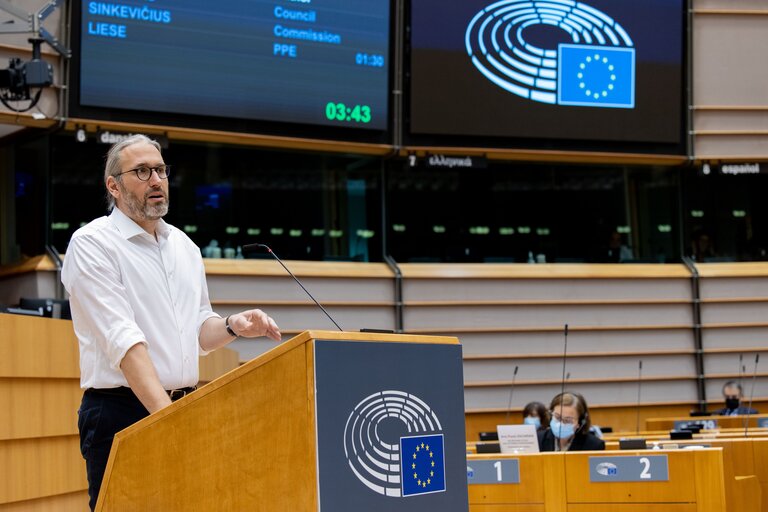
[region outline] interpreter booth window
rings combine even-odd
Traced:
[[[232,259],[270,257],[263,252],[249,253],[241,247],[254,243],[267,244],[283,259],[369,261],[382,259],[381,239],[380,163],[375,159],[304,152],[286,152],[213,144],[194,144],[173,141],[163,152],[164,161],[172,166],[169,178],[170,208],[165,220],[183,230],[200,247],[204,257]],[[64,136],[56,138],[56,162],[52,174],[52,238],[62,253],[75,229],[106,212],[103,183],[104,157],[109,147],[90,140],[82,144]]]
[[[0,152],[2,160],[0,172],[3,182],[0,186],[0,220],[4,221],[0,229],[0,245],[4,250],[2,254],[3,263],[14,263],[24,258],[44,253],[44,247],[48,243],[45,217],[46,213],[47,173],[50,163],[50,150],[47,138],[36,137],[30,138],[19,137],[14,146],[4,146]]]
[[[684,202],[683,215],[685,222],[685,254],[699,262],[759,261],[768,260],[768,204],[765,199],[768,194],[768,174],[750,173],[763,167],[757,164],[728,165],[707,165],[707,173],[702,166],[687,170],[683,182]]]
[[[652,166],[628,169],[627,174],[628,191],[627,195],[628,207],[633,220],[629,234],[634,250],[634,256],[637,263],[672,263],[679,262],[682,254],[682,229],[680,215],[680,175],[686,168],[679,167]]]
[[[388,248],[397,261],[423,262],[496,262],[565,263],[630,261],[635,260],[625,199],[625,180],[622,168],[489,162],[487,168],[458,170],[402,166],[392,168],[387,178],[388,202]]]

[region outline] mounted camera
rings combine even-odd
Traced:
[[[18,57],[10,59],[8,68],[0,70],[0,98],[6,101],[22,101],[31,99],[30,88],[44,88],[53,84],[53,68],[50,64],[41,59],[40,45],[44,41],[40,39],[29,39],[33,46],[33,58],[29,61],[24,61]]]
[[[36,13],[28,13],[4,0],[0,0],[0,9],[16,18],[0,24],[0,34],[27,33],[32,32],[35,37],[28,39],[32,46],[32,59],[28,61],[18,58],[10,58],[7,69],[0,69],[0,102],[11,110],[18,112],[24,112],[34,107],[40,99],[43,89],[53,84],[53,67],[41,58],[41,45],[45,42],[65,58],[69,58],[71,52],[42,26],[42,22],[58,7],[62,0],[51,0]],[[20,108],[10,105],[10,102],[19,102],[30,101],[26,108]],[[35,88],[36,92],[32,93]]]

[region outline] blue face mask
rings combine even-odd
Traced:
[[[536,417],[530,417],[530,416],[524,418],[524,424],[529,425],[533,425],[538,429],[541,425],[540,418]]]
[[[574,436],[575,432],[575,425],[571,424],[564,424],[559,421],[555,418],[552,418],[550,424],[550,428],[554,436],[560,439],[568,439]]]

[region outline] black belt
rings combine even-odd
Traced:
[[[195,385],[190,387],[188,387],[170,390],[166,390],[166,391],[173,402],[191,393],[197,389]]]
[[[136,397],[130,387],[117,387],[115,388],[88,388],[86,392],[105,395],[122,396],[128,397],[129,396]],[[190,387],[181,388],[170,390],[165,390],[173,402],[191,393],[197,389],[195,385]]]

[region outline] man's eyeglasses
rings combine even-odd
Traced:
[[[149,181],[153,171],[157,172],[159,179],[167,179],[170,173],[171,169],[170,165],[163,164],[155,167],[142,166],[119,173],[118,176],[131,172],[135,172],[139,180],[144,181]]]

